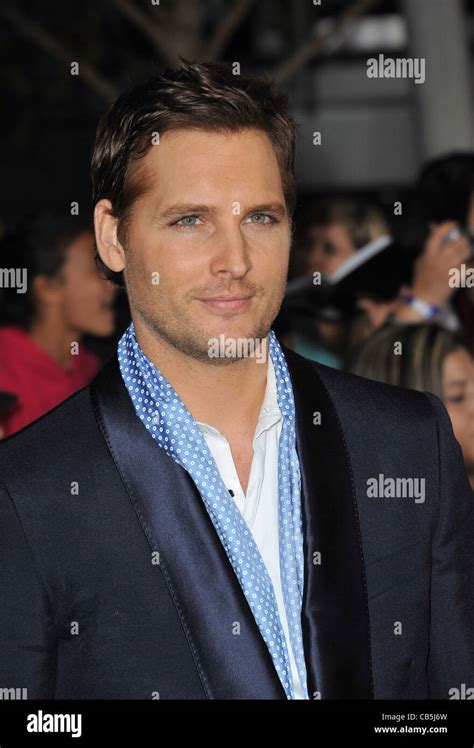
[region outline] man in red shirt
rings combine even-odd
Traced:
[[[113,300],[116,292],[114,285],[98,275],[94,259],[94,236],[89,227],[73,217],[59,218],[44,215],[31,217],[16,232],[3,237],[1,251],[1,263],[4,268],[27,268],[27,288],[3,287],[0,291],[3,302],[2,318],[7,324],[0,328],[0,389],[15,394],[18,399],[15,405],[0,416],[0,429],[4,436],[9,436],[38,418],[90,382],[100,368],[100,360],[86,349],[81,341],[84,334],[103,336],[112,335],[114,328]],[[3,279],[16,276],[3,273]]]

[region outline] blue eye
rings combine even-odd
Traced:
[[[271,219],[267,222],[264,222],[260,221],[256,222],[256,225],[271,225],[277,222],[277,221],[274,217],[267,214],[259,213],[255,213],[249,218],[261,217]]]
[[[255,225],[268,226],[278,223],[278,220],[274,217],[268,214],[260,213],[255,213],[250,216],[251,222],[255,224]],[[171,225],[186,229],[190,229],[201,225],[195,222],[198,221],[202,221],[198,215],[188,215],[190,216],[185,216],[171,224]],[[264,219],[269,219],[267,220],[260,220],[254,221],[255,218]]]
[[[191,215],[189,216],[185,216],[177,221],[172,225],[179,225],[183,227],[184,228],[192,228],[198,224],[192,223],[193,224],[187,223],[181,223],[181,221],[194,220],[200,219],[198,218],[200,217],[195,215]]]

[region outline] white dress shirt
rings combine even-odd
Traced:
[[[203,422],[196,422],[201,431],[214,458],[225,486],[233,493],[233,498],[252,533],[273,583],[280,617],[288,648],[295,695],[295,699],[305,699],[301,685],[290,641],[288,623],[281,584],[279,548],[278,493],[278,465],[279,441],[282,425],[282,417],[277,398],[275,370],[270,356],[268,356],[267,381],[265,393],[253,441],[254,452],[246,495],[242,489],[228,441],[217,429]]]

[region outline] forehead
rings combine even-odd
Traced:
[[[447,378],[456,377],[462,373],[466,378],[474,376],[474,361],[467,350],[461,347],[457,348],[446,356],[444,362],[444,373]]]
[[[150,148],[140,166],[145,170],[148,190],[156,199],[170,201],[175,198],[204,201],[207,197],[237,200],[243,197],[247,199],[271,191],[275,197],[282,197],[282,187],[280,171],[274,147],[268,135],[263,131],[248,129],[233,133],[227,133],[182,129],[165,132],[158,143]]]

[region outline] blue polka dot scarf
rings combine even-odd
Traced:
[[[282,628],[273,585],[262,557],[246,522],[223,482],[212,454],[197,424],[172,386],[139,347],[132,321],[118,343],[118,357],[121,374],[137,414],[150,434],[165,451],[171,457],[189,473],[200,493],[205,506],[236,574],[272,659],[288,699],[294,699],[294,694],[286,638]],[[291,644],[306,698],[306,671],[302,639],[301,614],[304,574],[302,521],[301,516],[301,478],[296,446],[294,398],[287,363],[273,330],[269,334],[269,352],[275,369],[278,402],[283,419],[279,445],[278,471],[279,485],[279,532],[280,566],[283,596],[289,625]]]

